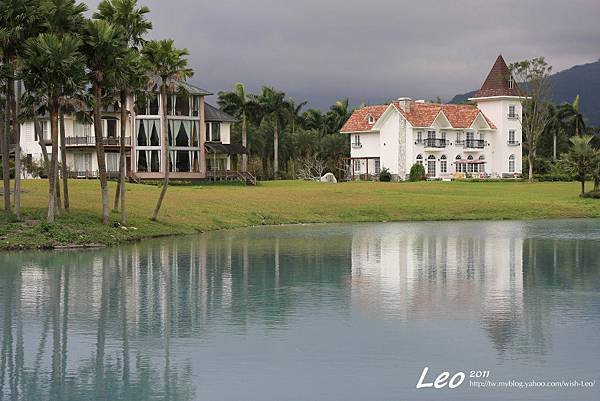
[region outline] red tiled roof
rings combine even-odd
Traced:
[[[367,106],[360,109],[355,110],[351,116],[344,125],[341,129],[340,132],[344,133],[349,132],[361,132],[370,131],[373,125],[374,124],[369,124],[368,119],[369,115],[373,117],[375,123],[385,111],[389,105],[375,105],[373,106]]]
[[[510,89],[509,82],[509,78],[511,77],[511,73],[502,56],[503,55],[499,55],[481,88],[476,94],[475,97],[506,96],[523,96],[523,92],[519,88],[516,82],[513,79],[513,87]]]
[[[470,127],[480,112],[492,129],[496,128],[492,122],[474,105],[467,105],[445,104],[410,102],[410,112],[406,112],[400,106],[400,102],[393,102],[395,107],[413,127],[430,127],[433,123],[441,110],[450,123],[453,128],[461,128],[465,129]],[[368,115],[373,116],[376,122],[387,108],[389,105],[381,105],[377,106],[371,106],[356,110],[341,130],[341,132],[362,132],[371,130],[373,125],[368,123]]]

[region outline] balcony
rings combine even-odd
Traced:
[[[96,140],[94,136],[76,136],[72,137],[65,137],[65,146],[72,146],[76,147],[79,146],[83,147],[88,146],[96,146]],[[104,137],[103,142],[104,146],[120,146],[120,137],[109,137],[111,138]],[[125,137],[125,146],[130,147],[131,145],[131,137]]]
[[[514,113],[509,113],[507,116],[508,119],[517,119],[519,118],[518,114]]]
[[[420,145],[424,145],[425,148],[442,149],[449,145],[449,142],[444,138],[426,138],[419,141],[418,139],[415,143],[415,144]]]
[[[459,140],[455,141],[456,145],[458,146],[462,145],[465,150],[476,150],[483,149],[487,144],[485,140],[481,139],[467,139],[463,140]]]
[[[354,149],[358,149],[362,148],[362,143],[358,142],[359,143],[356,142],[352,143],[352,148]]]
[[[520,142],[518,141],[516,141],[512,140],[514,141],[508,140],[510,141],[507,141],[508,146],[520,146]]]

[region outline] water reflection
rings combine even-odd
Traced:
[[[336,361],[336,343],[327,344],[328,336],[310,340],[295,340],[290,333],[305,333],[328,322],[347,329],[345,341],[358,340],[365,330],[375,333],[377,326],[360,320],[380,321],[429,333],[438,329],[440,337],[453,331],[464,337],[457,341],[479,341],[475,333],[453,327],[449,321],[475,324],[491,345],[481,351],[490,359],[521,358],[527,361],[553,353],[553,334],[557,323],[600,326],[600,236],[597,221],[582,222],[426,223],[288,227],[215,233],[196,237],[151,241],[117,249],[82,252],[0,254],[0,316],[1,322],[0,399],[85,400],[89,399],[138,400],[156,399],[189,400],[202,398],[225,399],[223,387],[215,385],[216,376],[230,374],[229,368],[248,359],[255,369],[272,369],[273,360],[256,358],[255,350],[243,349],[225,364],[225,346],[259,337],[280,345],[283,360],[295,348],[323,341],[321,352]],[[252,398],[277,400],[275,387]],[[414,334],[402,334],[404,343],[418,342]],[[305,369],[311,369],[311,359],[307,356]],[[364,357],[358,349],[355,358]]]

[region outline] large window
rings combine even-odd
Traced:
[[[423,132],[421,131],[417,131],[416,136],[416,143],[420,143],[419,144],[423,142]]]
[[[105,154],[106,158],[106,168],[107,172],[111,173],[118,172],[119,170],[119,153],[111,152]]]
[[[510,173],[514,173],[515,171],[515,165],[516,167],[515,160],[515,155],[511,154],[509,157],[508,168]]]
[[[206,123],[206,140],[210,142],[220,142],[221,139],[220,134],[220,123],[218,122],[208,122],[210,123]]]
[[[180,94],[176,96],[175,97],[176,104],[175,111],[175,115],[178,116],[189,116],[190,114],[190,97],[186,95]]]
[[[447,159],[445,155],[442,155],[440,159],[440,172],[443,173],[447,173]]]
[[[92,125],[87,123],[75,122],[74,127],[74,132],[76,137],[90,137],[93,135],[92,132]]]
[[[138,119],[136,122],[136,149],[137,171],[140,172],[159,172],[161,163],[161,141],[160,120],[156,119]]]
[[[512,144],[516,144],[516,134],[515,130],[509,130],[508,137],[508,143],[512,145]]]
[[[508,116],[510,118],[515,118],[517,117],[516,112],[516,106],[514,105],[509,105],[509,109]]]
[[[462,157],[459,155],[457,155],[455,159],[456,160],[455,164],[455,168],[456,172],[466,172],[466,166],[463,162],[462,164]]]
[[[374,160],[375,174],[379,174],[380,172],[380,159],[376,159]]]
[[[421,154],[417,155],[416,159],[416,163],[422,165],[423,165],[423,158]]]
[[[360,135],[354,135],[353,142],[353,146],[356,147],[360,147],[361,145]]]
[[[436,175],[436,159],[434,155],[430,155],[428,158],[427,163],[427,172],[428,176],[433,177],[437,176]]]
[[[361,166],[361,160],[357,159],[354,159],[353,162],[354,172],[356,173],[360,172]]]
[[[198,122],[193,120],[186,120],[176,119],[168,121],[169,133],[168,131],[170,151],[169,166],[171,172],[199,172],[198,166],[199,152],[197,140]]]
[[[103,137],[108,138],[117,138],[118,134],[118,120],[115,118],[103,118]]]
[[[79,173],[84,172],[91,172],[92,168],[92,153],[88,152],[84,153],[78,153],[74,153],[74,166],[75,172]]]

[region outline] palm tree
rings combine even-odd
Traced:
[[[15,150],[15,189],[14,200],[16,217],[20,219],[21,154],[20,143],[20,125],[18,121],[19,107],[21,92],[21,85],[17,78],[19,70],[19,64],[18,60],[23,51],[23,45],[27,39],[35,36],[39,31],[41,16],[38,1],[34,0],[5,0],[0,2],[0,45],[3,62],[7,74],[6,85],[6,98],[5,112],[11,115],[10,120],[5,116],[5,124],[11,121],[13,137],[16,145]],[[3,170],[4,190],[5,210],[10,213],[10,180],[8,163],[10,139],[9,134],[9,128],[6,124],[3,150]]]
[[[331,106],[329,111],[326,115],[329,131],[328,133],[338,133],[339,131],[350,116],[351,112],[349,109],[349,99],[345,99],[343,100],[338,100]]]
[[[572,103],[564,103],[558,107],[558,113],[559,117],[565,126],[571,130],[573,135],[581,136],[585,132],[586,126],[583,115],[580,111],[580,97],[581,96],[577,95]]]
[[[251,96],[253,102],[259,109],[263,120],[267,120],[272,124],[273,130],[273,172],[275,177],[278,177],[279,167],[279,136],[281,128],[284,126],[289,106],[285,99],[285,95],[283,92],[273,89],[275,88],[265,86],[262,89],[260,94]]]
[[[94,18],[105,20],[124,28],[124,45],[133,49],[123,60],[120,66],[119,80],[121,84],[120,99],[120,124],[121,128],[120,139],[119,176],[114,208],[116,211],[120,201],[120,224],[126,226],[125,195],[126,162],[125,157],[125,143],[127,116],[127,100],[136,88],[140,87],[145,80],[145,76],[139,56],[139,48],[145,43],[144,36],[152,27],[152,23],[146,19],[146,15],[151,11],[145,6],[138,7],[137,0],[103,0],[98,7],[98,11],[94,14]]]
[[[296,127],[298,123],[302,124],[302,119],[303,117],[301,113],[302,108],[307,104],[307,101],[302,101],[304,102],[297,103],[291,98],[287,100],[288,110],[289,116],[288,116],[291,127],[291,133],[296,133]]]
[[[44,18],[43,25],[47,32],[54,33],[58,35],[71,34],[75,36],[81,36],[85,23],[85,18],[83,13],[87,11],[87,6],[83,3],[76,3],[75,0],[47,0],[42,2],[42,10]],[[70,99],[63,97],[59,103],[59,124],[61,163],[63,191],[63,202],[65,210],[69,210],[70,204],[68,185],[68,176],[66,156],[66,146],[64,114],[66,108],[71,103]]]
[[[97,160],[102,198],[102,224],[109,224],[109,200],[105,153],[103,139],[101,113],[103,97],[103,92],[108,93],[116,86],[116,77],[118,66],[126,56],[127,48],[123,46],[123,32],[116,26],[104,20],[92,20],[87,22],[84,46],[94,99],[93,113]]]
[[[241,137],[242,145],[246,148],[248,145],[247,138],[248,116],[249,110],[252,106],[252,103],[246,94],[244,84],[240,83],[236,83],[231,92],[219,92],[218,97],[218,104],[224,111],[233,115],[237,118],[241,120]],[[247,171],[248,157],[245,152],[242,156],[242,171]]]
[[[577,168],[579,175],[579,179],[581,183],[581,195],[585,195],[585,183],[586,175],[593,166],[597,151],[592,147],[591,142],[594,136],[588,135],[581,136],[575,136],[569,139],[572,145],[570,151],[565,155],[565,159],[568,163]]]
[[[52,157],[50,162],[48,210],[47,219],[48,223],[54,223],[57,206],[55,202],[55,198],[57,181],[54,172],[57,164],[58,144],[58,126],[59,100],[61,96],[69,96],[80,90],[86,82],[85,69],[85,59],[80,51],[82,44],[80,39],[67,34],[61,36],[50,33],[44,33],[35,38],[29,39],[26,44],[23,61],[23,77],[26,87],[35,88],[36,92],[42,94],[46,97],[50,114],[50,125],[52,149]]]
[[[193,71],[188,67],[188,63],[186,57],[189,54],[187,49],[178,49],[174,47],[174,41],[170,39],[165,40],[151,41],[146,44],[142,50],[142,54],[151,73],[160,77],[161,121],[161,128],[163,140],[163,148],[162,167],[164,174],[163,186],[152,216],[152,220],[157,220],[158,214],[168,187],[170,173],[167,110],[167,90],[173,80],[184,80],[189,77],[193,76]]]

